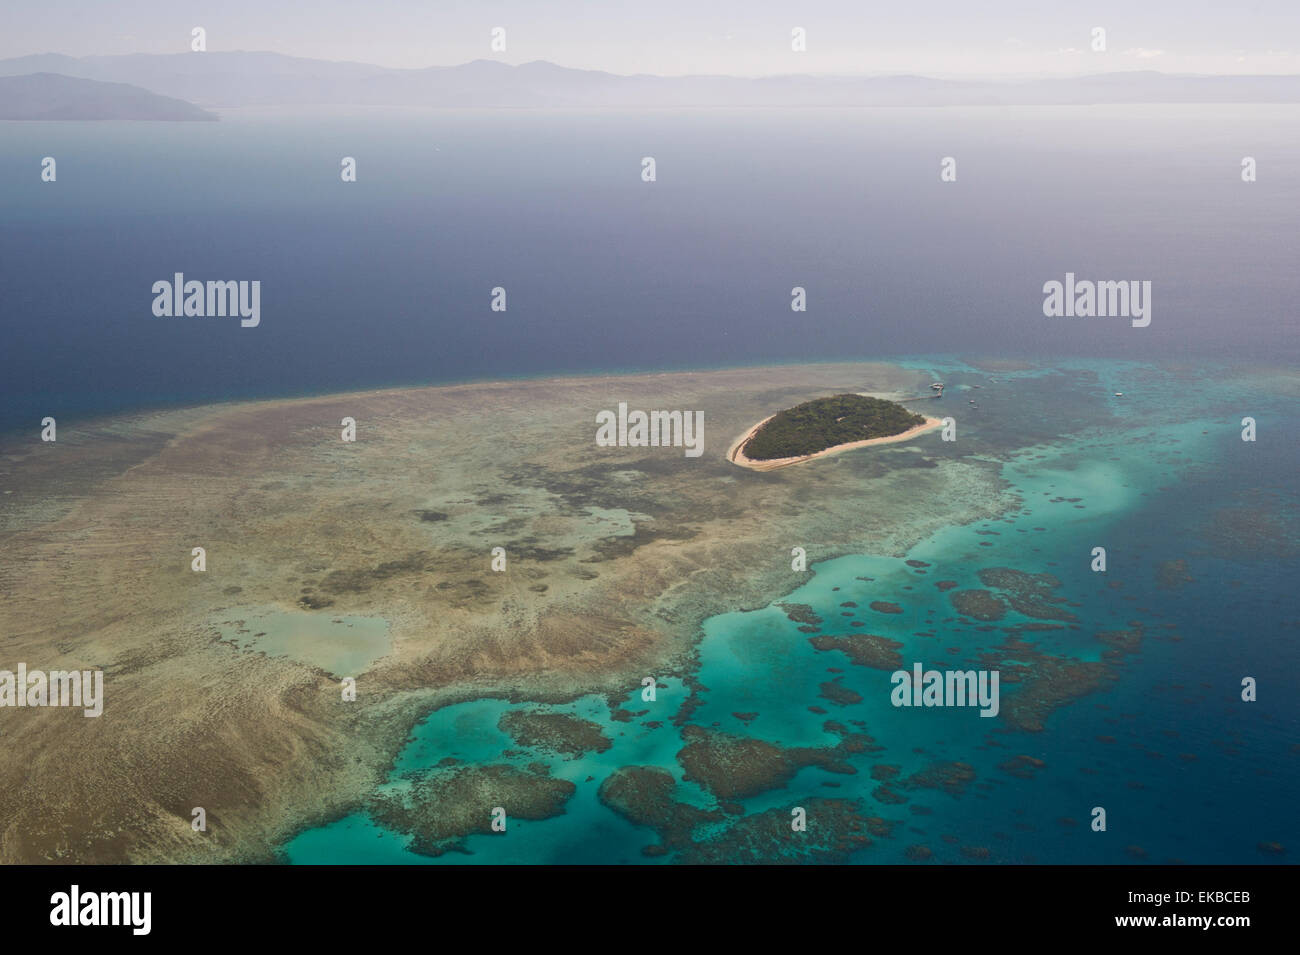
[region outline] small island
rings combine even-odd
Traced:
[[[727,457],[731,462],[756,470],[771,470],[856,448],[905,440],[941,425],[941,420],[914,413],[896,402],[859,394],[846,393],[812,400],[778,413],[759,423],[732,445]]]

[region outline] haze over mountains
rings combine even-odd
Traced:
[[[618,75],[606,72],[571,69],[540,60],[516,66],[490,60],[477,60],[458,66],[409,70],[354,63],[307,59],[266,52],[209,52],[73,57],[50,53],[0,60],[0,77],[46,73],[110,83],[123,83],[206,107],[353,105],[484,108],[892,106],[1049,105],[1146,103],[1300,103],[1300,75],[1196,76],[1143,71],[1013,81],[936,79],[919,76],[830,76],[796,75],[764,77]]]

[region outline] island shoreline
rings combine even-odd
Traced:
[[[744,455],[742,449],[767,422],[774,418],[775,414],[760,421],[732,443],[727,452],[727,460],[736,465],[757,471],[772,471],[851,450],[878,445],[906,441],[943,425],[942,419],[925,416],[925,422],[897,434],[862,440],[833,446],[812,454],[785,458],[765,459],[751,459]]]

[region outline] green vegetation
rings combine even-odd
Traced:
[[[838,445],[899,434],[925,422],[924,416],[910,412],[899,403],[853,394],[841,394],[807,402],[781,412],[770,419],[743,447],[743,453],[752,460],[768,460],[813,454]]]

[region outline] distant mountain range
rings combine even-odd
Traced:
[[[216,115],[187,102],[124,83],[110,83],[49,73],[35,73],[27,75],[9,76],[0,75],[0,120],[156,120],[161,121],[218,120]]]
[[[0,60],[0,76],[49,73],[108,83],[125,83],[161,95],[212,107],[319,105],[369,105],[485,108],[608,107],[637,108],[670,107],[921,106],[1122,104],[1141,103],[1300,103],[1300,75],[1217,76],[1177,75],[1143,71],[1028,80],[944,80],[908,75],[874,77],[794,75],[768,77],[616,75],[608,72],[568,69],[542,60],[517,66],[481,59],[458,66],[420,69],[392,69],[365,64],[305,59],[264,52],[210,52],[82,57],[45,54]]]

